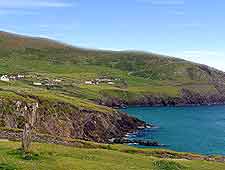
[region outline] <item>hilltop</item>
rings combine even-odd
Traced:
[[[39,114],[40,118],[36,128],[37,132],[66,137],[77,138],[92,140],[99,142],[106,142],[111,138],[121,136],[128,132],[136,130],[140,127],[145,126],[144,122],[131,117],[126,114],[113,109],[112,107],[124,107],[128,105],[148,105],[152,106],[159,105],[163,106],[174,105],[211,104],[221,104],[225,102],[225,73],[210,67],[167,56],[143,52],[133,51],[115,51],[93,50],[75,47],[52,40],[41,38],[36,38],[18,35],[0,31],[0,77],[2,81],[0,81],[0,126],[11,128],[23,128],[24,122],[23,114],[19,114],[27,104],[37,101],[40,103]],[[21,103],[18,108],[17,102]]]

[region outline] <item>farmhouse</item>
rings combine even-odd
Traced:
[[[9,79],[12,80],[16,80],[16,76],[10,76]]]
[[[63,81],[59,79],[58,79],[56,79],[52,81],[59,83]]]
[[[2,75],[4,76],[1,76],[0,80],[2,81],[6,81],[6,82],[10,81],[7,75]]]
[[[37,86],[41,86],[43,84],[38,82],[33,82],[33,85]]]
[[[85,81],[85,84],[90,85],[95,84],[91,81]]]
[[[101,83],[105,83],[113,81],[114,80],[106,78],[102,78],[100,79],[96,79],[96,81]]]
[[[19,79],[21,79],[25,77],[26,76],[22,75],[18,74],[17,77]]]
[[[112,82],[108,82],[109,85],[114,85],[116,83]]]

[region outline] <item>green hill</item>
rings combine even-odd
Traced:
[[[198,104],[203,104],[224,103],[225,99],[225,91],[224,87],[225,79],[225,73],[212,68],[183,60],[144,52],[126,51],[117,52],[113,51],[106,51],[83,49],[70,46],[46,39],[26,37],[2,32],[0,34],[0,74],[25,74],[26,77],[23,81],[17,82],[21,86],[31,86],[33,81],[40,81],[58,79],[65,80],[58,86],[53,88],[49,87],[47,91],[61,93],[75,97],[87,99],[99,104],[110,106],[133,105],[175,105]],[[96,85],[88,85],[84,82],[104,78],[110,79],[114,82],[111,86],[107,82]],[[47,87],[39,87],[45,89]]]
[[[37,130],[42,133],[48,133],[54,135],[64,134],[63,137],[72,137],[85,138],[97,141],[104,141],[118,134],[119,136],[129,131],[137,129],[143,122],[130,117],[109,107],[119,107],[129,105],[176,105],[199,104],[220,104],[225,102],[225,73],[204,65],[202,65],[171,57],[149,53],[133,51],[107,51],[84,49],[75,47],[47,39],[28,37],[4,32],[0,32],[0,76],[5,75],[6,80],[10,78],[10,81],[0,81],[0,126],[12,128],[22,128],[24,124],[23,116],[17,114],[17,109],[22,110],[25,105],[37,100],[40,104],[39,112],[41,116],[37,126]],[[18,100],[21,104],[19,108],[15,107]]]

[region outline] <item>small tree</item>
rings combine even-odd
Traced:
[[[35,123],[37,120],[37,110],[39,105],[37,104],[39,103],[34,103],[36,104],[28,104],[25,108],[25,120],[26,120],[23,133],[22,142],[22,150],[26,153],[30,151],[30,148],[32,140],[32,131],[34,127]]]

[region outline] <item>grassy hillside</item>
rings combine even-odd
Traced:
[[[191,104],[223,103],[225,100],[225,75],[224,73],[209,67],[170,57],[149,53],[130,51],[114,52],[116,51],[103,51],[84,49],[74,47],[46,39],[26,37],[4,32],[0,32],[0,74],[24,74],[25,78],[19,81],[10,83],[0,83],[1,90],[13,89],[13,91],[17,91],[18,86],[21,92],[34,88],[32,82],[43,82],[42,86],[38,87],[39,90],[44,90],[50,93],[55,93],[92,101],[96,103],[111,106],[120,106],[124,104],[137,105],[168,105]],[[107,82],[96,85],[88,85],[84,82],[88,81],[105,78],[112,80],[112,85]],[[55,83],[54,86],[43,85],[51,82],[55,79],[61,79],[62,83]]]
[[[35,143],[32,147],[32,154],[28,155],[22,155],[19,149],[20,144],[16,142],[0,142],[0,170],[25,170],[29,169],[50,170],[108,170],[121,170],[119,169],[128,170],[198,170],[220,170],[225,169],[225,164],[217,162],[210,161],[182,159],[178,157],[186,153],[178,153],[170,151],[164,151],[168,154],[175,155],[173,158],[161,159],[156,154],[163,151],[147,149],[144,151],[129,147],[120,145],[109,145],[104,147],[99,145],[99,148],[91,148],[87,149],[83,148],[75,148],[62,146],[58,145],[40,144]],[[197,157],[201,158],[201,156],[196,155],[186,154],[193,158]]]

